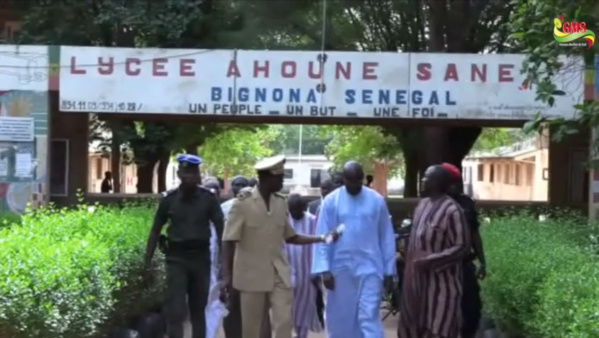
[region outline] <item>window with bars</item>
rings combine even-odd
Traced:
[[[284,169],[284,179],[293,179],[294,173],[293,174],[293,169]]]
[[[484,182],[484,164],[478,164],[477,169],[477,180],[482,182],[483,180]]]

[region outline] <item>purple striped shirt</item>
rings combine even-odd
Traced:
[[[312,252],[312,245],[295,245],[287,244],[286,248],[291,268],[293,288],[293,304],[292,308],[294,328],[304,331],[320,332],[323,329],[319,320],[315,301],[316,297],[317,289],[311,278]],[[289,215],[289,220],[292,226],[298,234],[314,235],[316,231],[316,226],[315,217],[307,213],[301,220],[295,220]]]
[[[416,209],[407,252],[398,336],[402,338],[446,337],[451,338],[458,337],[461,324],[461,316],[460,303],[462,292],[462,260],[467,255],[470,244],[469,232],[461,208],[451,197],[445,196],[437,200],[423,199],[419,204]]]

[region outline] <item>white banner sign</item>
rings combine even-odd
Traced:
[[[574,117],[573,105],[582,102],[584,90],[583,75],[584,66],[581,59],[563,59],[563,72],[555,79],[558,87],[555,105],[551,108],[535,100],[536,90],[520,72],[524,56],[512,54],[462,54],[331,52],[324,54],[317,52],[278,51],[138,49],[87,47],[61,47],[60,99],[62,112],[186,114],[215,115],[345,117],[376,118],[436,118],[502,120],[529,120],[541,111],[546,117]]]
[[[0,90],[4,91],[13,90],[40,91],[47,91],[49,86],[48,81],[48,46],[34,46],[0,45]]]
[[[5,142],[32,142],[34,139],[34,122],[33,118],[25,117],[0,117],[0,141]]]

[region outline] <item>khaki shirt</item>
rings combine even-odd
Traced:
[[[286,198],[278,193],[270,196],[270,211],[268,213],[264,199],[255,187],[251,192],[241,193],[233,203],[226,222],[223,236],[223,240],[237,242],[233,268],[233,287],[239,291],[254,292],[271,292],[274,288],[276,273],[287,287],[291,287],[290,267],[284,252],[284,245],[286,240],[296,235],[295,231],[288,221],[288,210]]]

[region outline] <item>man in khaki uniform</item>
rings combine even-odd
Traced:
[[[229,288],[239,290],[240,296],[243,338],[259,338],[264,315],[263,309],[267,306],[272,310],[272,322],[276,338],[292,338],[292,322],[291,318],[292,298],[290,267],[284,252],[284,243],[303,245],[324,242],[324,236],[318,237],[297,234],[288,221],[288,211],[286,199],[282,194],[278,193],[283,187],[285,157],[281,155],[264,159],[254,166],[258,174],[258,185],[250,191],[242,191],[237,197],[231,208],[225,227],[223,238],[224,243],[223,248],[224,276]],[[335,240],[339,237],[334,233]]]

